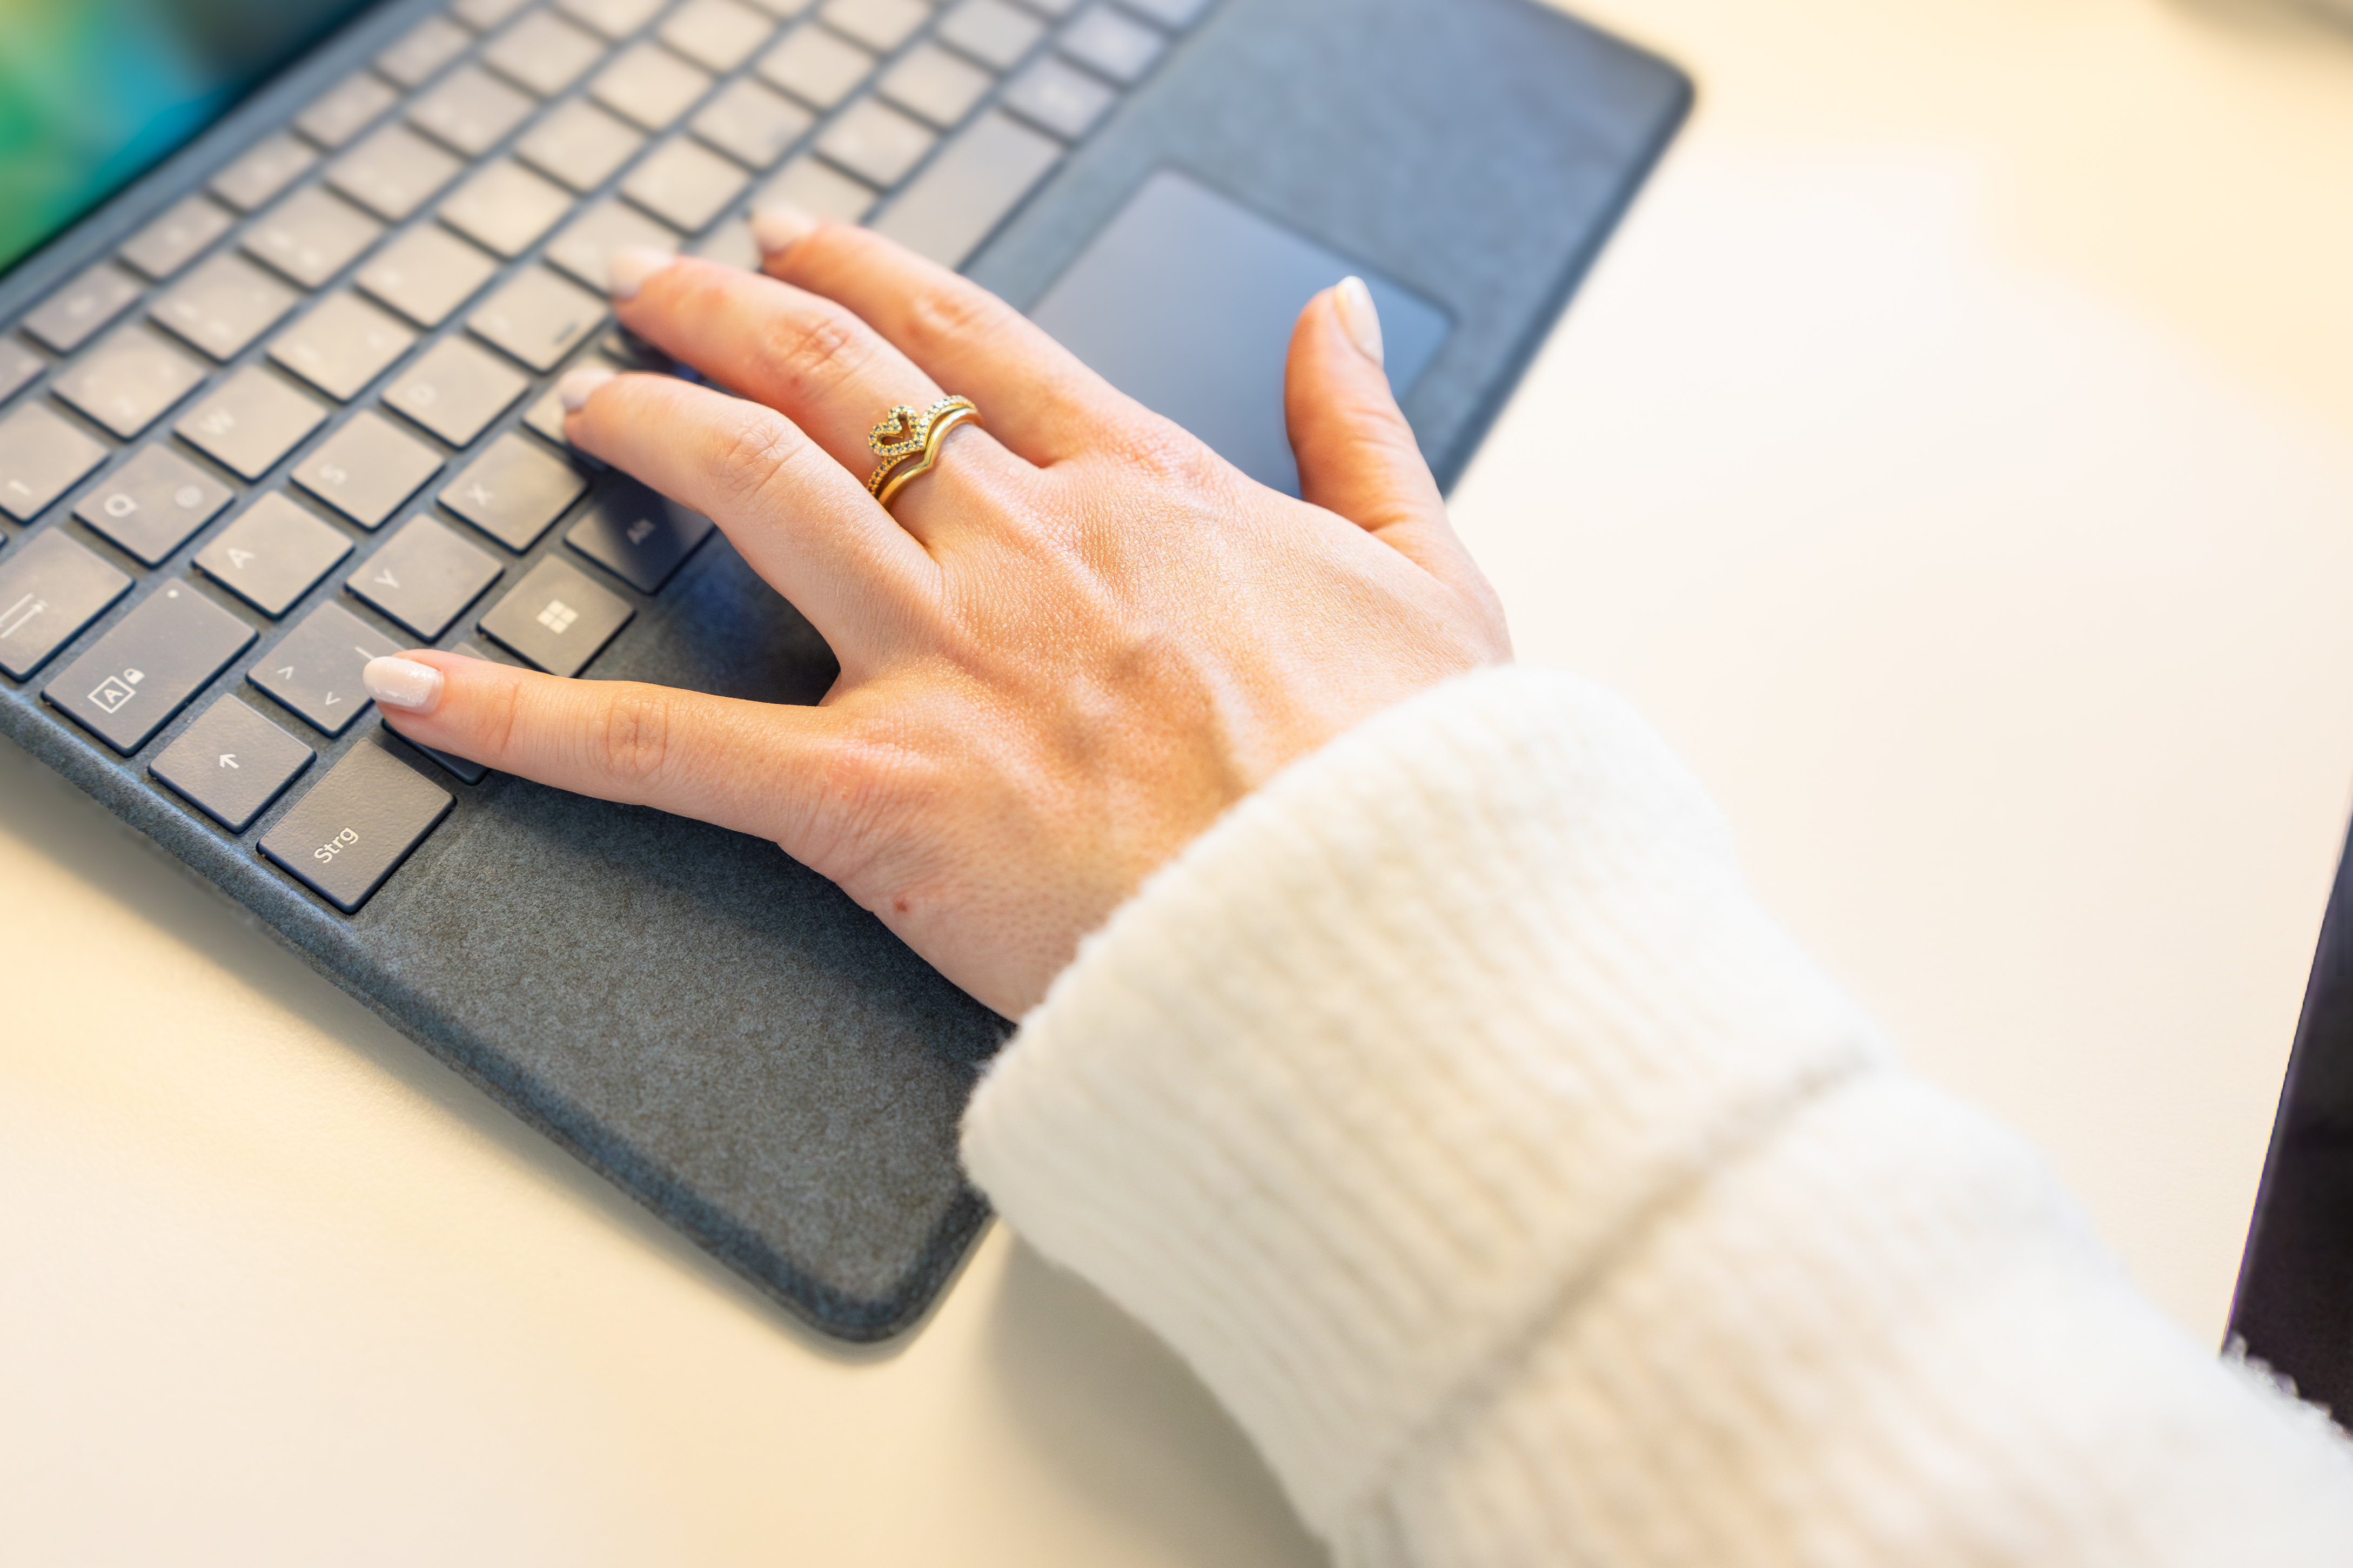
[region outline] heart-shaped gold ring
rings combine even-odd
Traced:
[[[871,472],[866,487],[885,507],[902,486],[936,464],[942,442],[950,430],[965,422],[979,423],[978,408],[966,397],[953,395],[941,399],[919,415],[912,405],[893,405],[870,433],[869,447],[882,462]]]

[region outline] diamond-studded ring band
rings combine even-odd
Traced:
[[[885,508],[902,487],[934,466],[946,434],[960,424],[981,420],[976,407],[967,397],[948,395],[919,414],[912,405],[893,405],[870,433],[869,447],[881,461],[867,480],[867,488]]]

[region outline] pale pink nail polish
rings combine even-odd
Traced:
[[[399,657],[381,657],[370,659],[362,671],[363,685],[370,696],[382,707],[410,712],[426,713],[438,704],[444,687],[442,672],[428,665]]]
[[[1344,279],[1335,289],[1335,302],[1343,327],[1353,344],[1377,366],[1384,363],[1384,345],[1378,314],[1366,284],[1359,278],[1352,275]]]
[[[817,216],[797,206],[783,202],[762,206],[753,214],[750,222],[752,231],[765,256],[772,257],[783,253],[815,231],[821,222]]]
[[[583,365],[566,374],[559,382],[556,389],[559,399],[567,413],[578,411],[596,390],[615,378],[615,373],[600,366]]]
[[[607,258],[608,294],[614,299],[623,300],[634,299],[647,279],[673,264],[679,258],[674,252],[646,247],[627,247],[613,251]]]

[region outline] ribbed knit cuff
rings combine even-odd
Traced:
[[[1311,1526],[1341,1539],[1409,1454],[1493,1368],[1519,1355],[1666,1212],[1813,1099],[1878,1059],[1870,1028],[1750,900],[1719,817],[1655,736],[1618,700],[1575,679],[1507,668],[1460,679],[1385,713],[1283,773],[1191,847],[1091,939],[982,1085],[965,1124],[967,1168],[1024,1237],[1093,1281],[1176,1345],[1259,1442]]]

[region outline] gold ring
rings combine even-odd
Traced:
[[[965,422],[978,423],[981,416],[970,398],[948,395],[920,414],[911,405],[893,405],[870,433],[869,447],[882,460],[871,475],[866,487],[885,508],[902,487],[935,465],[943,441],[951,429]]]

